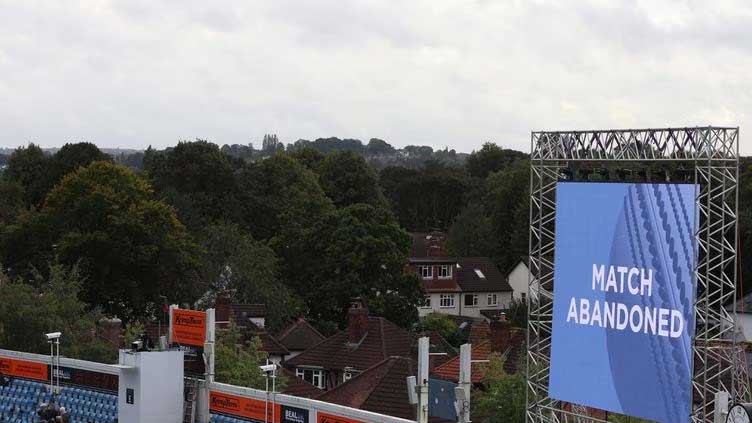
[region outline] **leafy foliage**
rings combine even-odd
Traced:
[[[493,143],[488,142],[483,144],[482,148],[478,151],[471,154],[466,160],[466,168],[469,175],[478,178],[485,178],[490,174],[504,170],[515,163],[525,158],[527,154],[514,150],[504,149]]]
[[[61,353],[68,357],[104,362],[113,362],[116,358],[114,348],[96,336],[96,323],[102,316],[96,311],[87,311],[87,307],[78,297],[82,284],[82,276],[77,267],[67,268],[60,264],[55,264],[50,267],[48,277],[37,274],[39,290],[18,280],[10,280],[4,275],[0,275],[0,324],[0,344],[3,348],[44,354],[49,353],[49,347],[44,337],[45,333],[59,331],[63,333],[61,340]]]
[[[100,306],[105,312],[123,317],[127,320],[132,316],[142,315],[150,302],[156,302],[161,294],[175,300],[191,298],[201,286],[194,283],[198,249],[170,207],[152,199],[152,192],[148,183],[124,167],[105,162],[95,162],[68,175],[47,197],[44,208],[40,212],[24,216],[15,224],[7,228],[3,241],[4,261],[10,265],[16,275],[26,275],[33,269],[43,269],[44,263],[55,259],[68,266],[77,265],[85,278],[80,297],[92,306]]]
[[[479,421],[483,423],[525,423],[526,400],[525,396],[526,384],[524,375],[521,371],[509,375],[503,368],[503,360],[497,355],[493,355],[490,360],[483,382],[486,389],[473,391],[471,410],[473,421]]]
[[[261,342],[258,337],[254,337],[248,342],[244,342],[245,337],[232,318],[228,328],[218,331],[215,347],[215,375],[218,382],[226,383],[239,386],[245,386],[260,389],[266,389],[266,378],[259,366],[266,364],[267,354],[261,350]],[[277,375],[276,392],[283,390],[286,385],[285,376],[278,371]],[[271,390],[272,385],[270,380],[269,389]]]
[[[422,329],[425,331],[436,331],[447,340],[455,337],[459,329],[455,321],[446,315],[444,314],[431,312],[424,317],[421,322]]]
[[[358,203],[365,203],[377,206],[384,204],[384,199],[380,191],[377,177],[373,171],[367,164],[363,157],[351,152],[334,152],[327,155],[319,166],[320,183],[325,192],[337,207],[347,206]]]
[[[272,331],[282,329],[284,323],[300,314],[303,307],[302,301],[280,278],[279,261],[273,250],[264,243],[253,239],[236,224],[228,223],[219,223],[208,227],[202,234],[204,250],[203,275],[211,284],[213,293],[231,293],[235,301],[243,303],[256,303],[267,304],[266,326]]]

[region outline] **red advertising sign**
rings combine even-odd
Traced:
[[[48,370],[48,365],[42,363],[26,361],[0,357],[0,372],[6,375],[41,380],[47,380],[49,375]]]
[[[267,421],[276,423],[280,423],[281,407],[279,404],[266,403],[265,401],[242,397],[235,395],[214,391],[210,391],[210,411],[229,414],[261,421]],[[268,405],[267,411],[265,413],[265,405]]]
[[[172,342],[183,344],[204,347],[206,329],[206,312],[202,311],[188,310],[184,310],[176,308],[172,310]]]
[[[336,415],[328,414],[329,413],[317,412],[317,423],[365,423],[365,422],[358,420]]]

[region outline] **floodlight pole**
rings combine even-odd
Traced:
[[[428,423],[429,406],[428,403],[429,396],[428,385],[429,374],[428,370],[429,364],[429,337],[420,337],[418,344],[418,370],[417,385],[419,394],[418,397],[417,422],[420,423]]]
[[[466,343],[460,346],[460,361],[458,385],[458,390],[461,390],[463,394],[461,398],[457,398],[458,404],[458,423],[471,423],[470,414],[471,377],[471,344]]]

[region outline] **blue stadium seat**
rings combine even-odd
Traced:
[[[36,409],[43,403],[49,403],[52,398],[51,393],[47,392],[47,385],[41,382],[19,379],[14,379],[9,387],[0,387],[0,421],[16,423],[32,423],[36,421]],[[112,423],[117,417],[117,395],[83,388],[66,386],[61,388],[61,393],[55,400],[57,405],[66,407],[70,414],[72,423],[85,423],[91,420],[103,423]]]

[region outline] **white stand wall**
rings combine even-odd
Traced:
[[[184,392],[183,355],[183,351],[167,351],[133,352],[126,350],[120,350],[119,363],[122,367],[119,378],[118,407],[118,421],[122,423],[148,423],[152,422],[181,423],[183,419]],[[132,396],[128,393],[132,389]]]

